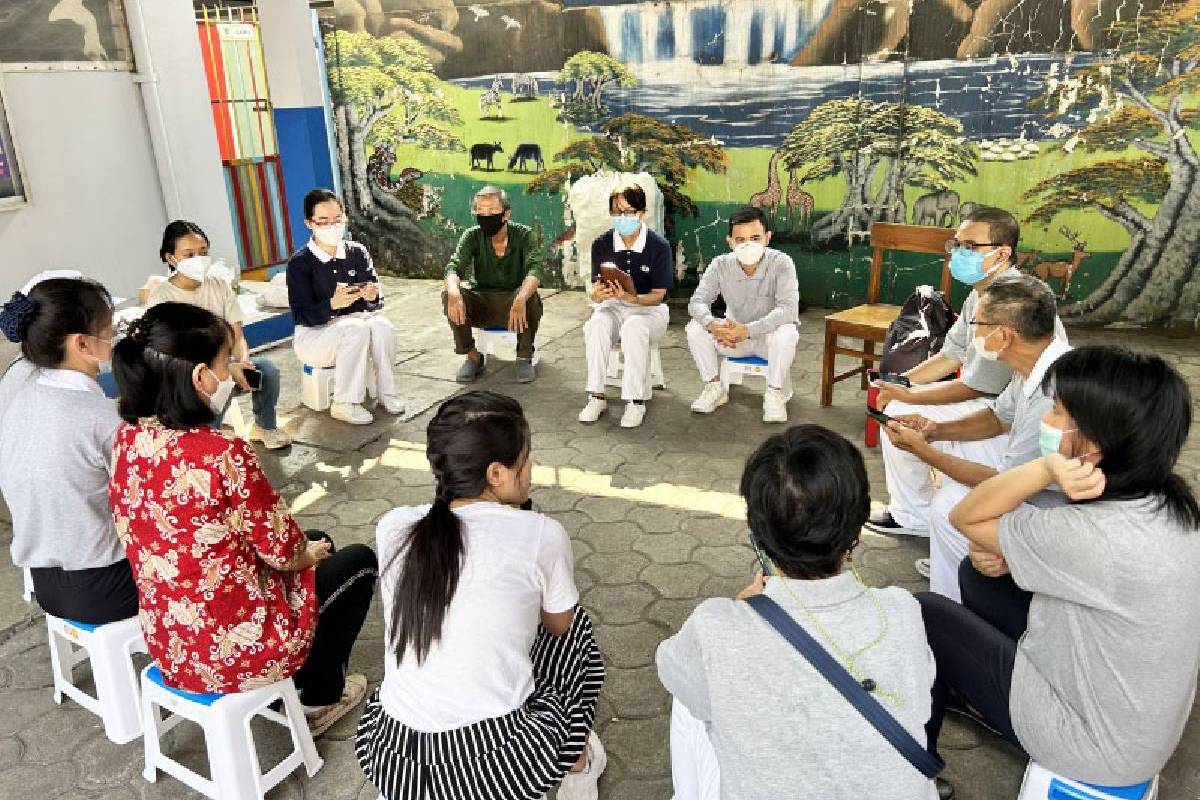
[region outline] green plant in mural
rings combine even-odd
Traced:
[[[1063,116],[1084,101],[1100,104],[1096,121],[1078,130],[1070,141],[1085,151],[1114,151],[1113,158],[1073,169],[1043,180],[1025,193],[1026,200],[1039,204],[1027,219],[1049,226],[1059,212],[1071,210],[1094,211],[1126,228],[1131,243],[1104,282],[1085,299],[1060,308],[1060,315],[1084,322],[1104,324],[1123,320],[1200,328],[1200,185],[1200,157],[1188,133],[1196,121],[1196,109],[1185,107],[1184,98],[1200,90],[1200,0],[1173,2],[1111,27],[1107,41],[1117,43],[1104,61],[1077,71],[1051,86],[1041,101],[1050,116]],[[1153,214],[1144,213],[1137,205],[1158,204]],[[1121,155],[1130,146],[1141,153]]]
[[[938,191],[946,189],[951,182],[975,174],[973,150],[963,135],[960,122],[934,109],[898,103],[877,103],[859,98],[845,98],[820,104],[788,133],[781,148],[787,170],[796,170],[801,183],[842,176],[847,186],[841,205],[812,224],[813,241],[825,243],[865,236],[872,221],[880,220],[902,222],[906,219],[905,187],[912,186]],[[886,169],[881,180],[875,179],[881,167]]]
[[[357,237],[372,241],[376,264],[389,269],[404,269],[407,273],[439,274],[448,254],[448,245],[431,235],[418,221],[413,211],[371,177],[366,147],[380,145],[388,147],[411,136],[461,149],[462,145],[453,134],[432,124],[429,119],[458,124],[459,114],[442,96],[432,67],[420,46],[408,39],[376,38],[365,32],[334,31],[326,36],[325,49],[347,214]]]
[[[686,126],[669,123],[638,114],[624,114],[601,125],[601,134],[574,141],[553,157],[561,165],[542,172],[527,184],[526,193],[557,193],[581,177],[607,169],[623,172],[646,172],[654,176],[663,195],[668,232],[673,229],[673,215],[697,216],[697,204],[681,190],[691,170],[702,170],[719,174],[726,172],[728,160],[723,147]]]
[[[558,73],[556,82],[561,85],[574,84],[573,94],[567,99],[563,111],[564,117],[574,120],[598,119],[604,113],[603,92],[611,86],[631,87],[637,85],[637,78],[631,70],[620,62],[605,54],[589,51],[581,51],[570,57]]]

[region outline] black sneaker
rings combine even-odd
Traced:
[[[478,362],[467,356],[456,374],[456,381],[460,383],[471,383],[484,373],[486,362],[486,357],[481,354]]]
[[[903,526],[895,520],[886,508],[881,511],[872,513],[865,524],[866,529],[877,533],[886,534],[915,535],[917,532]]]

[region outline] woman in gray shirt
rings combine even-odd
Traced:
[[[932,595],[919,595],[938,669],[928,743],[934,750],[948,691],[954,691],[982,717],[1044,767],[1072,780],[1112,786],[1132,785],[1155,778],[1177,746],[1193,703],[1200,657],[1200,508],[1188,484],[1172,471],[1190,429],[1192,403],[1185,381],[1159,357],[1093,345],[1062,355],[1048,371],[1044,385],[1054,388],[1055,406],[1043,419],[1041,458],[979,484],[952,512],[949,520],[971,541],[971,556],[960,568],[963,606]],[[1057,483],[1073,504],[1047,510],[1023,504],[1025,499]]]
[[[111,355],[114,330],[111,298],[104,287],[69,270],[37,275],[9,300],[0,312],[0,329],[10,341],[20,343],[22,355],[0,379],[0,489],[13,517],[13,563],[30,569],[37,600],[47,614],[89,624],[101,624],[135,616],[139,608],[136,587],[109,509],[108,484],[114,434],[121,422],[112,401],[107,399],[95,379]]]
[[[902,755],[789,643],[744,602],[713,597],[701,604],[675,635],[661,644],[656,655],[660,680],[674,698],[671,735],[672,770],[676,800],[774,800],[787,797],[929,800],[938,796],[933,784]],[[763,573],[738,598],[763,593],[778,604],[866,688],[918,742],[923,742],[935,670],[915,599],[901,588],[870,589],[853,570],[842,572],[869,513],[869,486],[862,457],[848,440],[818,425],[798,425],[767,440],[748,460],[741,480],[752,540],[759,548]]]

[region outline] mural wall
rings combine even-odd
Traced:
[[[777,245],[794,256],[805,301],[835,307],[859,303],[865,293],[869,224],[878,220],[954,226],[974,203],[1011,209],[1023,223],[1021,267],[1048,279],[1064,298],[1063,317],[1090,324],[1200,326],[1200,0],[911,0],[689,0],[658,2],[511,0],[337,0],[327,19],[326,54],[345,185],[355,233],[377,248],[376,261],[405,274],[439,275],[451,242],[471,220],[468,199],[482,184],[498,183],[513,195],[515,218],[534,224],[565,283],[578,283],[573,221],[562,200],[573,181],[602,170],[648,171],[662,188],[684,289],[722,248],[728,214],[747,202],[763,208],[774,221]],[[898,303],[919,283],[936,283],[940,258],[899,258],[884,285],[885,296]]]

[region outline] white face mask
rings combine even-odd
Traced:
[[[998,331],[994,330],[986,336],[978,336],[974,337],[973,341],[975,352],[979,358],[990,361],[995,361],[999,359],[1002,351],[990,351],[985,348],[984,343]]]
[[[198,282],[202,282],[206,276],[212,264],[212,260],[210,256],[206,255],[200,255],[176,261],[175,268],[178,273],[188,278]]]
[[[763,258],[765,251],[765,246],[758,242],[748,241],[740,244],[733,250],[739,263],[745,266],[752,266],[758,263]]]
[[[205,397],[206,401],[213,413],[219,417],[223,414],[231,398],[236,385],[231,376],[223,380],[219,380],[217,388],[212,394]],[[213,373],[213,371],[205,365],[198,365],[196,374],[198,378],[201,371],[206,369]],[[202,395],[206,394],[201,390]]]
[[[321,244],[328,246],[336,246],[339,242],[343,240],[346,230],[346,222],[334,223],[336,224],[317,226],[312,229],[314,237]]]

